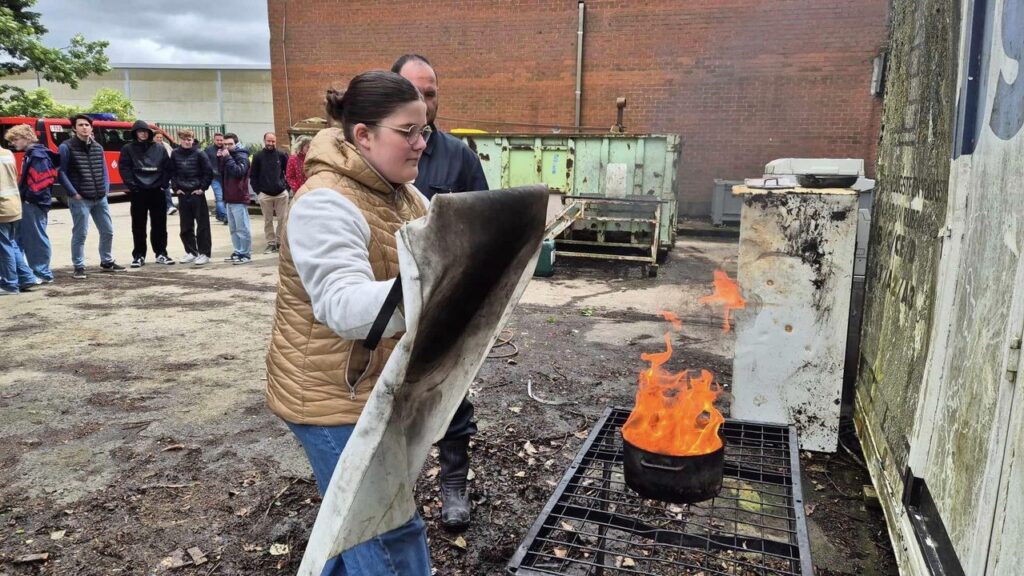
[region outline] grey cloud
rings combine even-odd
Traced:
[[[40,0],[34,9],[42,14],[42,22],[49,30],[46,39],[48,45],[61,46],[74,34],[81,33],[91,40],[106,40],[110,42],[107,53],[113,63],[224,64],[269,64],[269,32],[265,2],[248,0],[214,0],[210,1],[180,0],[171,2],[132,0],[87,0],[70,2],[66,0]]]

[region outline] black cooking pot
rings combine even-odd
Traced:
[[[724,438],[722,448],[708,454],[689,456],[667,456],[651,452],[635,446],[623,439],[625,483],[641,497],[673,503],[695,503],[715,497],[722,487],[724,464]]]

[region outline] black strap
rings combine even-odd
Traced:
[[[400,276],[397,276],[366,338],[362,344],[371,351],[376,349],[389,322],[402,299],[402,288]]]

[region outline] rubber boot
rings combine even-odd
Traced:
[[[471,507],[468,496],[468,487],[469,455],[468,450],[469,436],[451,440],[443,440],[438,443],[441,468],[440,474],[442,506],[441,523],[446,530],[453,531],[465,530],[469,525]]]

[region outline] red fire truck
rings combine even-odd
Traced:
[[[109,174],[112,195],[123,194],[126,189],[121,179],[117,164],[121,148],[132,140],[131,129],[132,123],[123,121],[95,119],[93,123],[94,138],[103,148]],[[14,151],[17,166],[20,171],[23,153],[15,151],[4,138],[7,130],[16,125],[27,124],[34,127],[40,143],[56,153],[60,144],[73,136],[70,119],[65,118],[7,117],[0,117],[0,144]],[[63,204],[67,204],[66,193],[59,184],[54,187],[55,200]],[[157,126],[150,124],[156,132],[162,133],[168,142],[174,142],[170,135]]]

